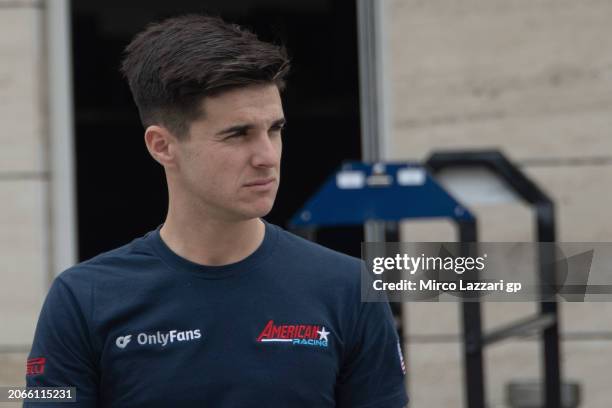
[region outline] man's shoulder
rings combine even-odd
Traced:
[[[139,269],[139,265],[143,265],[153,257],[153,252],[144,242],[144,237],[139,237],[126,244],[99,254],[91,258],[78,263],[68,268],[58,275],[58,280],[68,283],[82,283],[86,281],[90,282],[105,277],[122,275],[128,272],[133,273]]]
[[[306,282],[310,282],[316,286],[326,285],[332,288],[346,287],[355,290],[361,282],[361,271],[363,263],[360,259],[334,250],[281,229],[281,237],[275,262],[280,265],[291,265],[295,277]]]
[[[359,267],[361,261],[360,259],[338,251],[329,248],[304,238],[278,227],[281,232],[281,237],[280,244],[284,255],[294,257],[300,260],[306,260],[312,263],[334,264],[336,266],[344,266],[350,268]]]

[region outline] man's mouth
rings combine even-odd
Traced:
[[[274,176],[269,178],[261,179],[254,180],[250,182],[245,184],[246,187],[262,186],[266,186],[273,183],[275,180]]]

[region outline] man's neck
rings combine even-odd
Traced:
[[[178,217],[173,216],[169,213],[160,231],[160,235],[165,244],[178,255],[188,260],[198,264],[214,266],[225,265],[237,262],[247,257],[255,251],[263,241],[265,234],[265,224],[258,218],[235,222],[231,222],[212,220],[200,220],[186,219],[182,220]]]

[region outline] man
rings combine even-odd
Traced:
[[[37,366],[27,374],[27,386],[75,386],[79,407],[104,407],[403,407],[407,402],[399,344],[387,303],[360,303],[360,261],[301,239],[260,219],[272,209],[280,178],[281,134],[285,121],[280,96],[289,64],[284,48],[259,41],[254,34],[217,18],[191,15],[171,19],[150,26],[130,43],[122,66],[145,127],[145,144],[152,157],[164,167],[169,191],[169,207],[166,221],[158,229],[126,245],[68,269],[55,280],[41,312],[29,361]]]

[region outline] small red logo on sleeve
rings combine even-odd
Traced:
[[[43,356],[38,358],[32,358],[27,360],[26,371],[28,376],[32,375],[36,375],[43,374],[44,372],[44,368],[46,360]]]

